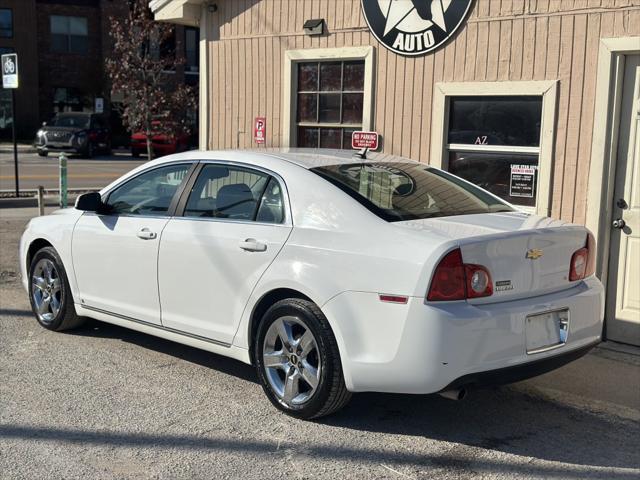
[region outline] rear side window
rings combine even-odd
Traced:
[[[266,223],[281,223],[284,218],[283,199],[279,183],[272,177],[266,173],[242,167],[211,164],[203,167],[190,193],[184,213],[184,217],[221,218],[226,219],[248,221],[256,221]]]
[[[107,203],[111,214],[146,215],[165,215],[170,207],[173,198],[192,164],[178,164],[157,168],[141,174],[126,182],[112,191],[108,196]]]
[[[335,165],[313,168],[314,172],[341,189],[378,216],[389,222],[480,213],[488,213],[514,210],[508,205],[479,188],[469,184],[454,176],[418,163],[404,162],[374,163],[368,163]]]

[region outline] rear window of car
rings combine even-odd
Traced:
[[[513,211],[512,207],[481,189],[445,172],[418,163],[408,162],[388,162],[380,163],[369,162],[363,163],[334,165],[312,168],[311,170],[342,190],[371,211],[388,222],[482,213],[489,213]]]

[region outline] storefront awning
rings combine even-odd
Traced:
[[[185,25],[190,26],[197,26],[200,20],[201,14],[201,7],[204,0],[150,0],[149,5],[156,20]]]

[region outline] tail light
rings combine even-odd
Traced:
[[[595,240],[592,234],[588,233],[587,239],[585,247],[578,250],[572,255],[570,266],[569,279],[571,281],[576,281],[581,280],[594,274],[595,272],[595,257],[596,255]]]
[[[89,135],[89,139],[92,141],[96,141],[98,139],[98,135],[97,132],[90,132]]]
[[[442,258],[435,270],[427,297],[427,301],[442,301],[463,300],[469,298],[475,298],[489,296],[493,294],[493,286],[491,277],[489,272],[483,265],[463,264],[461,251],[459,248],[450,252]]]

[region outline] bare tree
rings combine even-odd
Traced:
[[[173,135],[190,132],[190,127],[187,117],[187,111],[194,108],[196,103],[195,92],[189,86],[175,82],[174,76],[167,75],[167,71],[173,71],[184,63],[184,58],[177,55],[175,51],[166,51],[164,47],[174,35],[173,25],[156,22],[146,0],[131,0],[128,16],[122,18],[110,17],[110,35],[113,42],[113,54],[106,62],[106,69],[110,79],[112,91],[121,93],[123,97],[122,108],[122,117],[124,125],[132,132],[143,131],[146,135],[148,159],[153,158],[152,136],[156,134]]]

